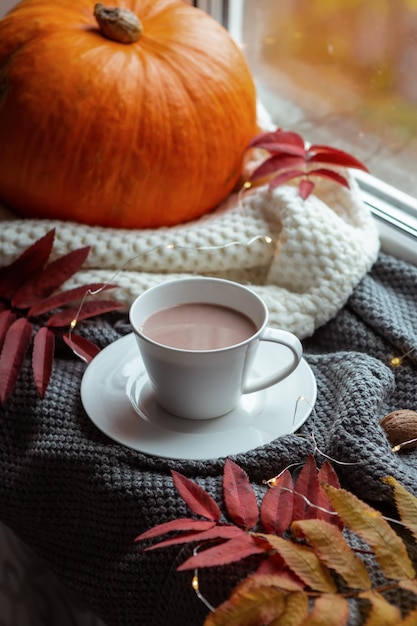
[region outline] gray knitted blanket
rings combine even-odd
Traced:
[[[43,402],[35,392],[29,362],[12,397],[0,410],[0,502],[1,520],[48,562],[56,573],[109,626],[201,626],[207,610],[191,590],[191,572],[176,573],[176,566],[184,560],[190,549],[182,546],[145,553],[132,540],[141,532],[161,522],[188,515],[187,507],[174,491],[170,475],[171,467],[195,479],[221,503],[221,482],[224,459],[205,461],[178,461],[148,456],[118,445],[101,433],[87,417],[80,400],[80,382],[86,366],[63,349],[56,359],[53,380]],[[391,474],[417,495],[417,450],[393,454],[378,421],[392,409],[417,409],[417,269],[382,253],[373,267],[356,288],[347,305],[329,323],[304,342],[305,356],[317,378],[318,394],[315,412],[296,435],[289,435],[233,459],[245,469],[259,492],[265,489],[262,483],[291,463],[302,462],[315,448],[312,432],[320,450],[340,462],[359,462],[352,466],[335,465],[343,485],[376,506],[384,506],[391,494],[379,478]],[[203,593],[213,605],[223,599],[242,572],[237,566],[203,571],[200,582]],[[103,347],[131,331],[126,316],[115,316],[83,327],[83,332]],[[390,368],[390,357],[402,355],[414,349],[399,368]],[[324,459],[316,452],[318,464]]]

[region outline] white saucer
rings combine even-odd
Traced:
[[[104,348],[87,367],[81,383],[81,397],[83,405],[91,421],[104,433],[115,441],[135,450],[165,458],[198,460],[223,457],[246,452],[282,436],[296,431],[308,418],[316,401],[317,388],[314,373],[303,358],[296,370],[283,381],[263,391],[245,395],[236,409],[224,416],[209,420],[191,420],[175,417],[159,407],[151,389],[137,346],[134,335],[130,334]],[[280,347],[268,342],[262,342],[257,354],[254,374],[261,375],[267,373],[274,367]]]

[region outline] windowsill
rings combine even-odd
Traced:
[[[411,197],[369,175],[356,171],[355,176],[360,187],[364,201],[369,207],[377,222],[380,234],[382,250],[390,254],[413,264],[417,266],[417,201]]]

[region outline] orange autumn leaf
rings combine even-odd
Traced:
[[[314,601],[313,607],[307,618],[303,621],[302,626],[345,626],[348,624],[349,616],[349,606],[347,600],[340,595],[332,594],[323,594]],[[382,626],[382,623],[378,625]]]
[[[382,571],[387,577],[396,580],[413,579],[417,576],[409,556],[402,540],[384,518],[381,513],[362,501],[353,494],[343,489],[338,489],[328,485],[323,485],[331,503],[338,513],[345,525],[363,539],[373,550],[377,561]]]
[[[417,498],[403,487],[397,480],[392,477],[383,478],[383,481],[391,486],[393,490],[394,498],[397,510],[401,518],[402,523],[405,524],[412,534],[415,540],[417,540]]]
[[[285,612],[280,616],[279,620],[276,624],[272,624],[272,626],[303,626],[308,615],[309,611],[309,602],[307,594],[301,591],[298,591],[287,594]]]
[[[267,581],[263,582],[261,577],[250,577],[237,586],[229,599],[218,607],[214,613],[209,614],[204,623],[204,626],[256,626],[260,624],[269,624],[274,620],[280,618],[286,610],[286,601],[287,595],[285,591],[272,585]]]
[[[405,580],[399,581],[398,585],[399,585],[400,588],[405,589],[416,595],[417,595],[417,577],[416,579],[410,580]]]
[[[385,599],[383,595],[373,590],[371,590],[360,594],[361,598],[366,600],[370,603],[371,607],[370,613],[366,620],[364,626],[398,626],[401,620],[401,612],[399,608],[393,605]]]
[[[290,541],[281,537],[277,537],[273,535],[264,535],[260,534],[259,536],[267,541],[273,549],[277,551],[284,560],[289,568],[308,586],[312,589],[317,591],[333,593],[337,592],[337,587],[329,570],[320,560],[309,547],[301,544]]]
[[[359,589],[371,589],[371,581],[364,562],[360,559],[350,547],[340,530],[333,525],[322,520],[310,520],[301,520],[293,523],[298,535],[300,533],[305,537],[309,545],[320,560],[324,564],[341,575],[350,588]]]
[[[399,622],[394,626],[415,626],[417,623],[417,608],[413,610]]]

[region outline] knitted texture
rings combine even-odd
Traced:
[[[231,196],[212,213],[194,222],[173,227],[154,230],[126,230],[84,226],[71,222],[19,219],[5,209],[0,209],[0,265],[9,263],[30,244],[52,228],[56,229],[54,256],[60,256],[80,246],[91,246],[91,251],[82,271],[66,284],[68,288],[99,281],[118,284],[114,296],[128,307],[135,297],[151,286],[180,275],[193,274],[215,275],[250,284],[265,300],[269,308],[271,325],[292,331],[301,338],[311,335],[317,327],[330,320],[345,303],[355,286],[375,261],[379,247],[378,235],[374,221],[362,202],[355,181],[350,178],[350,190],[329,181],[319,181],[314,194],[304,201],[299,197],[297,187],[289,185],[270,192],[264,187]]]
[[[175,469],[196,480],[221,504],[224,458],[204,461],[158,459],[118,445],[99,432],[86,415],[81,404],[79,391],[85,365],[63,349],[55,361],[53,378],[44,400],[40,400],[35,391],[29,361],[26,365],[16,390],[0,411],[0,508],[2,521],[51,564],[54,571],[109,626],[202,626],[207,610],[191,589],[192,572],[176,572],[176,568],[190,553],[190,548],[181,546],[145,553],[133,540],[140,533],[161,522],[190,514],[173,487],[169,469]],[[391,491],[380,479],[391,474],[417,495],[417,451],[393,453],[379,422],[383,415],[394,409],[416,408],[417,386],[417,307],[417,269],[381,253],[372,270],[359,283],[345,307],[336,316],[304,342],[305,355],[316,376],[319,390],[314,412],[297,434],[289,435],[234,458],[247,472],[259,496],[267,489],[262,483],[293,463],[302,463],[312,451],[320,464],[324,453],[332,458],[343,485],[378,507],[391,502]],[[215,605],[226,596],[244,570],[239,566],[201,570],[201,592]],[[115,315],[84,326],[85,334],[104,346],[131,331],[125,315]],[[401,355],[413,350],[398,369],[389,368],[390,356]],[[412,606],[408,595],[397,597],[403,607]],[[352,611],[352,625],[360,625],[360,615]]]

